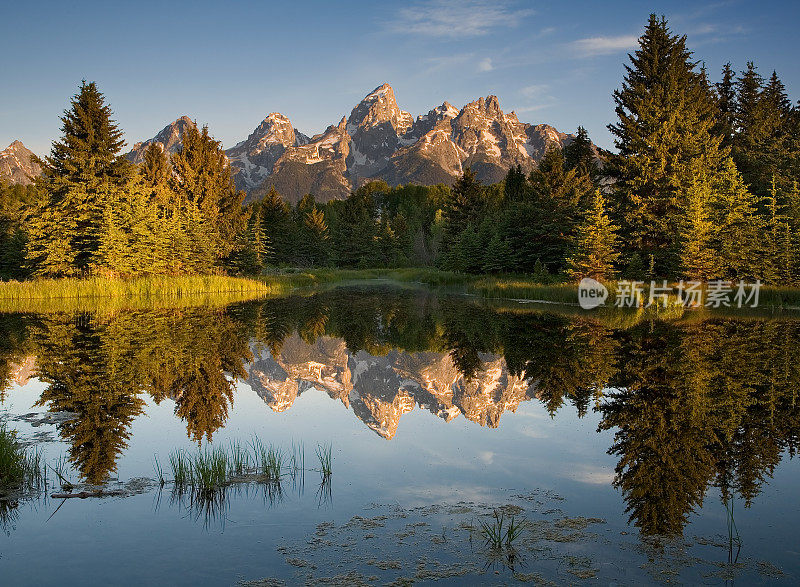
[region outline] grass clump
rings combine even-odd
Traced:
[[[184,450],[179,450],[170,454],[169,459],[173,477],[173,481],[176,489],[180,490],[192,485],[193,478],[191,457]]]
[[[521,536],[522,532],[526,526],[526,520],[519,521],[513,516],[506,517],[502,511],[494,510],[492,520],[488,521],[478,520],[481,527],[481,533],[487,546],[493,550],[512,549],[515,541]]]
[[[330,477],[332,473],[332,446],[329,444],[325,445],[318,445],[316,449],[316,454],[320,464],[320,473],[325,478]]]
[[[9,430],[5,424],[0,424],[0,495],[12,491],[39,489],[45,478],[43,469],[41,452],[37,449],[28,449],[20,443],[16,435],[16,431]]]
[[[229,474],[236,476],[242,476],[246,474],[251,467],[251,460],[250,455],[246,447],[242,445],[240,441],[230,441],[229,445],[228,462]]]
[[[254,437],[251,443],[255,459],[256,472],[268,482],[275,483],[279,482],[282,474],[284,456],[281,450],[270,445],[265,445],[258,437]]]

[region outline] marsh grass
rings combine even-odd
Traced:
[[[216,490],[225,484],[228,479],[228,456],[224,448],[220,447],[210,448],[207,447],[195,454],[192,464],[192,484],[194,488],[200,491],[208,493]]]
[[[316,449],[316,454],[320,464],[320,473],[323,478],[329,478],[332,474],[332,447],[329,443],[325,445],[318,445]]]
[[[108,309],[113,310],[160,307],[211,305],[224,305],[237,301],[244,301],[270,295],[283,295],[291,289],[289,285],[278,280],[261,280],[219,276],[195,276],[173,277],[154,276],[126,280],[95,277],[83,279],[74,278],[0,282],[0,312],[44,312]]]
[[[191,458],[184,450],[177,450],[169,454],[169,460],[173,478],[173,482],[176,490],[180,491],[188,487],[192,484],[192,467]]]
[[[27,491],[38,490],[45,482],[46,477],[43,466],[42,454],[39,449],[26,447],[19,442],[15,431],[8,429],[4,422],[0,427],[0,494],[5,494],[14,491]]]
[[[251,442],[251,446],[253,450],[256,470],[256,473],[262,477],[265,481],[272,483],[279,483],[281,478],[282,473],[284,456],[282,451],[272,445],[265,445],[258,437],[254,437]]]
[[[157,456],[154,456],[154,471],[156,476],[156,480],[162,489],[166,483],[166,480],[164,476],[164,472],[162,467],[159,461]]]
[[[68,492],[71,491],[74,485],[69,478],[69,472],[71,469],[71,465],[66,456],[62,454],[55,460],[55,465],[50,468],[56,476],[63,490]]]
[[[484,539],[486,545],[493,550],[512,549],[527,525],[526,520],[518,520],[513,516],[506,517],[502,511],[494,510],[490,521],[479,520],[481,534]]]
[[[230,441],[229,443],[228,464],[229,474],[235,476],[242,476],[246,474],[251,467],[251,460],[250,455],[246,447],[239,441]]]

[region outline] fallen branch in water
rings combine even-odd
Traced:
[[[76,493],[56,493],[51,495],[51,498],[56,499],[78,498],[82,499],[92,497],[118,496],[124,494],[124,491],[118,490],[105,491],[103,490],[98,490],[94,491],[83,491]]]

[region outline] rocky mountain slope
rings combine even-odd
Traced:
[[[342,402],[368,427],[382,437],[390,439],[396,434],[401,416],[419,406],[448,422],[460,415],[482,426],[497,427],[504,411],[515,411],[520,404],[535,397],[535,385],[510,374],[503,358],[495,355],[482,355],[483,367],[472,379],[467,379],[458,371],[449,354],[430,352],[409,353],[393,350],[384,356],[374,356],[362,351],[352,354],[342,339],[321,336],[311,345],[296,334],[285,339],[279,353],[273,356],[270,352],[253,349],[255,358],[248,368],[248,383],[272,410],[280,412],[290,408],[298,396],[310,389],[317,389]]]
[[[35,155],[19,141],[14,141],[5,149],[0,152],[0,180],[12,184],[20,184],[27,185],[32,183],[34,178],[41,173],[41,167],[31,158]]]
[[[504,113],[496,96],[480,98],[459,109],[447,102],[416,118],[399,107],[392,86],[383,84],[370,93],[336,124],[311,137],[299,132],[285,115],[276,112],[266,116],[247,138],[226,151],[232,166],[237,187],[247,192],[250,200],[260,197],[273,185],[289,202],[295,203],[307,193],[313,193],[320,202],[344,197],[368,180],[381,179],[392,185],[411,183],[427,185],[452,182],[470,165],[482,182],[489,183],[500,181],[511,166],[520,164],[525,171],[532,169],[550,145],[565,146],[573,137],[545,124],[534,125],[520,122],[515,112]],[[167,126],[152,139],[136,144],[127,157],[134,162],[141,162],[146,145],[156,141],[170,154],[180,147],[183,131],[194,122],[185,116]]]
[[[300,144],[288,145],[288,139],[281,144],[283,152],[272,165],[260,165],[232,150],[228,151],[234,166],[240,169],[238,185],[257,197],[273,186],[292,203],[311,192],[321,201],[344,197],[355,188],[372,179],[381,179],[392,185],[411,183],[424,184],[451,183],[470,165],[482,181],[489,183],[501,180],[510,166],[519,164],[527,171],[532,169],[550,145],[565,146],[573,137],[544,124],[534,125],[520,122],[515,113],[503,113],[496,96],[481,98],[459,109],[446,102],[416,119],[398,106],[393,89],[385,83],[370,93],[338,124]],[[248,180],[255,176],[264,180],[257,188]],[[287,128],[291,127],[289,121],[283,117]]]
[[[144,141],[135,143],[131,151],[125,155],[128,160],[137,164],[141,164],[144,160],[144,154],[148,146],[152,143],[156,143],[160,145],[163,150],[170,154],[174,153],[181,147],[183,134],[189,128],[196,125],[188,116],[182,116],[162,129],[156,136],[151,139]]]

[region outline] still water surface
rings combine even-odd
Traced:
[[[800,428],[800,321],[785,317],[738,318],[691,315],[667,322],[623,314],[596,315],[556,307],[498,306],[422,291],[370,287],[237,304],[222,308],[187,308],[147,311],[0,315],[0,377],[5,381],[0,415],[26,439],[38,441],[53,468],[61,455],[71,463],[70,480],[80,487],[97,483],[124,493],[113,497],[60,500],[46,495],[59,490],[51,470],[47,494],[1,504],[0,583],[4,585],[142,584],[223,585],[266,579],[263,583],[387,584],[396,581],[499,584],[522,581],[586,582],[796,583],[800,574],[798,432]],[[289,454],[303,443],[306,473],[284,476],[279,488],[256,482],[231,485],[213,503],[154,484],[154,458],[167,470],[171,451],[249,441],[255,436]],[[498,510],[529,522],[512,550],[488,549],[479,530]],[[324,484],[314,449],[331,444],[334,472]]]

